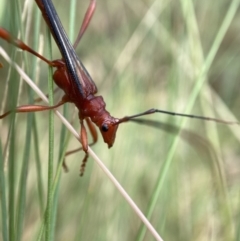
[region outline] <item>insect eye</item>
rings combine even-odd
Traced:
[[[108,130],[109,129],[107,124],[103,124],[101,127],[101,129],[103,132],[107,132]]]

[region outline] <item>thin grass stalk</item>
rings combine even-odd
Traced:
[[[67,146],[68,141],[69,143],[70,135],[67,135],[67,137],[64,144],[63,143],[63,148],[59,161],[57,168],[55,177],[54,178],[52,189],[52,198],[54,201],[53,200],[54,205],[55,203],[58,199],[56,198],[58,197],[59,185],[61,176],[63,161],[65,158],[65,154]],[[41,241],[42,239],[42,237],[46,229],[46,224],[47,212],[45,211],[44,215],[44,219],[41,225],[40,231],[38,236],[37,241]],[[56,215],[56,211],[55,213],[54,208],[53,206],[53,224],[55,223],[54,221],[56,221],[56,217],[54,215]],[[54,237],[54,233],[53,232],[52,237]]]
[[[46,240],[48,241],[53,240],[52,237],[54,229],[53,218],[53,195],[52,191],[53,177],[53,171],[54,165],[53,167],[54,153],[54,120],[53,111],[49,111],[49,150],[48,171],[48,192],[47,202],[46,223]],[[49,104],[53,106],[53,79],[52,81],[53,72],[52,67],[49,66],[48,78],[49,98]],[[52,59],[52,55],[51,38],[50,31],[48,28],[47,31],[48,55],[49,59]]]
[[[122,50],[111,71],[106,78],[107,80],[109,79],[113,79],[116,70],[119,73],[123,73],[127,66],[128,66],[134,55],[140,46],[152,27],[157,22],[157,18],[161,15],[165,8],[170,4],[171,0],[162,0],[164,1],[155,0],[151,5],[146,13],[126,44],[123,50]],[[128,0],[126,3],[130,6],[131,6]],[[152,13],[153,11],[155,14],[154,16]]]
[[[8,163],[8,179],[9,187],[8,194],[9,194],[8,198],[9,202],[8,206],[9,212],[8,210],[9,216],[9,239],[10,241],[14,241],[15,239],[15,195],[16,179],[15,175],[16,171],[16,151],[15,142],[16,138],[15,121],[15,114],[14,114],[9,118],[11,118],[10,123],[10,130],[9,128],[10,134],[9,156]],[[18,93],[18,88],[19,84],[14,81],[11,81],[16,78],[18,78],[17,77],[16,73],[13,73],[10,77],[10,86],[9,90],[11,94],[12,93],[13,97],[11,102],[11,106],[16,106]]]
[[[221,25],[215,39],[209,52],[206,58],[204,65],[203,65],[198,77],[196,81],[196,85],[195,85],[191,94],[190,95],[189,101],[185,112],[188,113],[191,111],[197,97],[206,79],[207,74],[211,66],[224,37],[237,11],[239,4],[240,0],[232,0],[232,1]],[[183,123],[183,127],[184,125],[186,121],[184,121]]]
[[[233,240],[233,221],[231,211],[231,207],[230,202],[228,197],[228,193],[226,183],[226,177],[223,168],[222,158],[219,155],[216,161],[218,163],[213,164],[213,171],[215,172],[214,176],[216,177],[216,187],[218,191],[218,195],[217,199],[220,206],[220,216],[222,220],[223,226],[223,234],[226,240]],[[193,67],[195,73],[198,74],[200,67],[204,65],[204,57],[203,51],[200,40],[199,33],[197,26],[197,21],[195,16],[193,3],[191,0],[185,1],[181,1],[184,14],[186,21],[190,43],[192,47],[192,53],[196,55],[192,57],[196,63]],[[218,135],[216,125],[212,125],[210,129],[208,125],[206,125],[207,132],[209,137],[214,137],[214,142],[216,147],[215,149],[221,150],[221,144]],[[206,110],[207,106],[203,104],[203,109]],[[198,35],[198,38],[194,37]],[[209,96],[210,94],[208,90]],[[208,116],[208,114],[205,115]]]
[[[37,125],[36,121],[36,117],[34,114],[33,121],[33,134],[34,150],[36,162],[37,181],[38,190],[38,194],[40,213],[40,214],[43,219],[44,211],[44,191],[42,173],[42,164],[40,158],[39,143],[38,138]]]
[[[236,239],[234,240],[239,241],[240,241],[240,215],[238,214],[236,219],[236,223],[235,227],[236,231]],[[238,198],[238,206],[240,202],[240,193],[239,191]]]
[[[46,213],[45,211],[44,216],[40,229],[39,233],[37,237],[37,241],[39,241],[43,240],[44,232],[45,232],[45,228],[46,220],[45,222],[46,218]]]
[[[19,186],[18,201],[17,207],[16,230],[16,238],[17,240],[21,240],[23,229],[24,219],[25,217],[26,205],[27,186],[28,168],[30,156],[32,131],[33,116],[33,113],[28,113],[27,116],[27,121],[26,130],[25,141],[23,158],[21,170]],[[28,86],[28,103],[33,103],[33,93],[32,89]],[[27,63],[26,53],[23,53],[25,66],[25,67],[28,73],[29,71],[29,67]],[[33,77],[33,71],[31,71],[30,75],[32,79]],[[19,11],[22,12],[22,11],[19,4]],[[21,31],[24,31],[23,27]],[[35,68],[34,65],[33,68]]]
[[[2,235],[1,235],[4,241],[13,240],[14,236],[15,228],[14,229],[15,213],[14,201],[15,195],[15,181],[14,174],[15,170],[14,159],[14,155],[8,156],[8,150],[14,150],[14,134],[12,134],[12,128],[10,128],[14,126],[14,120],[11,118],[9,122],[10,124],[5,152],[4,157],[2,151],[2,142],[0,148],[0,189],[1,211]],[[16,77],[15,72],[11,67],[8,73],[9,79],[8,83],[8,87],[6,90],[5,101],[10,94],[12,89],[14,89],[14,85],[12,77]],[[16,100],[15,96],[8,102],[9,106],[14,107],[16,104]],[[15,6],[11,5],[11,2],[5,5],[6,9],[5,13],[7,13],[7,9],[15,10]],[[13,23],[15,18],[12,18],[11,21],[12,26],[16,26]],[[6,104],[7,101],[2,102],[2,108]],[[4,173],[5,164],[8,169]],[[12,57],[15,57],[15,53],[11,52]],[[7,194],[8,196],[8,205],[7,202]],[[7,14],[4,15],[7,16]]]
[[[60,181],[61,177],[63,160],[65,159],[65,154],[70,138],[70,133],[69,133],[64,125],[62,125],[61,130],[59,144],[59,151],[58,158],[59,162],[57,171],[54,182],[53,191],[54,195],[53,200],[53,223],[56,223],[57,214],[58,202],[59,193]],[[69,38],[72,43],[73,43],[75,21],[76,11],[76,0],[74,0],[70,2],[69,23],[69,30],[70,34]],[[63,116],[66,117],[68,116],[68,105],[65,104],[63,107]],[[54,239],[54,233],[53,235],[53,241]]]
[[[9,148],[8,171],[8,181],[9,185],[8,194],[8,207],[9,219],[8,217],[9,225],[9,241],[15,241],[16,235],[16,209],[15,205],[16,191],[16,172],[17,174],[16,165],[16,161],[18,157],[16,147],[16,139],[15,118],[15,114],[11,114],[10,121],[9,120],[10,126],[9,130],[10,134],[9,142],[10,140]],[[15,109],[18,100],[19,88],[19,81],[15,81],[18,77],[17,73],[13,70],[11,72],[9,84],[8,95],[8,104],[10,101],[9,109]],[[14,14],[13,18],[11,19],[12,27],[12,32],[15,33],[17,32],[17,27],[20,21],[18,11],[18,1],[15,5],[10,1],[11,8]],[[15,51],[10,58],[15,62],[15,55],[16,57]]]
[[[39,151],[40,143],[39,145],[37,126],[35,113],[33,113],[33,141],[36,164],[37,179],[38,191],[38,195],[40,210],[41,217],[43,217],[44,213],[44,192],[42,174],[42,163],[40,159],[40,149]],[[40,12],[35,5],[34,13],[35,17],[34,18],[34,32],[33,49],[37,49],[39,45],[39,38],[40,24],[41,16]],[[37,78],[36,74],[37,70],[36,71],[37,61],[38,63],[37,58],[34,58],[33,61],[34,68],[33,71],[33,81]]]
[[[25,146],[21,171],[21,176],[19,184],[18,204],[17,207],[18,211],[17,216],[17,227],[16,234],[17,240],[21,240],[23,229],[24,220],[26,212],[26,203],[27,187],[28,167],[30,155],[31,139],[31,129],[33,121],[33,114],[29,113],[27,117],[27,126],[25,140],[26,141]],[[30,100],[34,99],[30,95],[31,90],[29,88],[29,100]]]
[[[8,218],[7,211],[6,192],[6,185],[4,169],[4,164],[2,152],[2,143],[0,143],[0,192],[1,210],[1,216],[2,220],[1,221],[2,225],[1,229],[2,231],[2,237],[3,241],[8,241],[8,227],[7,222]]]
[[[66,153],[68,143],[70,139],[70,133],[69,133],[64,125],[62,125],[61,130],[59,142],[59,152],[58,161],[60,166],[62,167],[63,160],[65,157],[65,151]],[[53,190],[54,194],[53,201],[53,223],[56,223],[58,204],[59,190],[60,184],[61,172],[60,171],[58,176],[56,173],[55,182],[55,187]],[[69,30],[70,34],[69,38],[72,43],[73,43],[75,24],[76,9],[77,3],[76,5],[76,0],[72,0],[70,3],[69,23]],[[63,107],[63,116],[66,117],[68,116],[67,105],[66,103]],[[54,241],[54,232],[52,235]]]

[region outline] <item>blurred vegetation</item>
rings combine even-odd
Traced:
[[[175,1],[167,0],[103,1],[97,0],[97,6],[94,17],[77,50],[78,54],[98,87],[98,94],[102,95],[107,105],[107,109],[115,118],[135,114],[151,108],[209,116],[229,120],[240,119],[239,77],[240,73],[240,14],[237,0],[227,0]],[[240,168],[239,164],[240,152],[240,126],[231,126],[188,119],[183,122],[181,118],[156,114],[145,118],[176,126],[176,129],[165,130],[151,126],[128,123],[120,125],[114,146],[109,150],[101,137],[93,149],[123,186],[144,213],[150,216],[150,221],[164,240],[194,241],[211,240],[240,240],[239,195]],[[24,114],[12,115],[0,121],[0,161],[1,233],[6,236],[10,234],[10,240],[36,240],[39,234],[47,201],[48,154],[48,111],[32,115]],[[57,213],[53,240],[154,240],[149,232],[144,233],[141,222],[125,201],[90,157],[83,177],[79,178],[79,170],[84,154],[80,152],[67,158],[68,174],[62,170],[54,207]],[[18,36],[38,51],[43,39],[43,55],[47,57],[46,36],[46,25],[39,13],[34,1],[11,1],[3,0],[0,4],[0,26],[9,30],[14,36]],[[16,105],[32,103],[36,96],[21,79],[17,72],[0,55],[0,62],[4,65],[1,69],[0,95],[1,113]],[[0,39],[0,46],[5,49],[14,61],[20,65],[46,94],[48,90],[47,78],[48,70],[46,64],[27,53],[23,53]],[[89,2],[77,0],[75,8],[76,16],[70,13],[70,1],[60,0],[52,0],[65,28],[73,41],[76,36]],[[61,121],[55,117],[54,125],[54,175],[61,151],[77,148],[80,144],[71,136],[66,146]],[[68,104],[65,113],[78,131],[80,127],[73,104]],[[60,58],[59,51],[53,41],[53,59]],[[55,103],[61,98],[62,93],[56,93]],[[5,192],[7,208],[4,207]]]

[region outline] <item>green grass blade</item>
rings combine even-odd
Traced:
[[[31,146],[32,134],[31,135],[32,129],[33,117],[34,113],[31,113],[27,114],[27,119],[26,132],[24,140],[25,140],[23,158],[20,175],[20,181],[19,181],[17,209],[16,224],[16,240],[21,240],[23,231],[23,227],[24,223],[26,207],[27,183],[29,164]],[[28,103],[33,103],[33,93],[32,89],[28,86]],[[26,53],[24,53],[24,60],[26,72],[29,73],[29,67],[26,55]],[[24,34],[25,30],[22,25],[21,29],[22,35],[20,36],[24,36]],[[20,4],[17,4],[19,11],[17,12],[22,13],[22,8],[21,10]],[[34,71],[31,71],[30,76],[31,78],[35,77],[33,75]],[[37,66],[33,66],[34,69]]]
[[[43,185],[42,170],[42,166],[40,158],[39,148],[39,144],[37,130],[36,118],[34,115],[33,126],[33,132],[34,138],[33,136],[34,142],[34,147],[36,163],[37,177],[38,191],[38,195],[40,208],[40,212],[43,218],[44,210],[44,190]]]
[[[46,222],[46,240],[48,241],[52,240],[52,236],[54,231],[53,218],[53,194],[52,190],[53,182],[53,171],[54,149],[54,115],[53,111],[49,111],[49,150],[48,171],[48,189],[47,193],[48,193],[47,201]],[[48,79],[49,93],[49,104],[53,106],[53,79],[52,81],[53,72],[52,67],[49,67]],[[52,52],[50,31],[48,28],[47,32],[48,52],[49,59],[52,59],[51,52]]]
[[[42,169],[42,163],[40,159],[40,144],[38,139],[38,135],[36,119],[36,115],[34,115],[33,124],[33,132],[34,150],[36,162],[37,181],[38,189],[38,196],[40,208],[40,212],[43,218],[44,212],[44,190],[43,186]],[[33,49],[37,49],[39,45],[39,35],[40,27],[41,13],[37,8],[35,5],[34,29],[34,40]],[[36,75],[36,67],[35,67],[33,73],[33,80],[35,80],[37,76]],[[37,64],[37,58],[34,58],[34,66]]]
[[[218,50],[223,39],[228,29],[230,24],[238,9],[239,4],[239,0],[232,0],[231,4],[221,25],[214,41],[208,55],[207,56],[203,67],[202,68],[196,81],[196,84],[191,94],[189,99],[189,103],[186,109],[186,113],[190,112],[199,93],[206,79],[207,74],[210,68]]]
[[[3,241],[8,241],[8,231],[7,222],[8,218],[7,211],[6,194],[6,185],[4,169],[4,164],[2,152],[2,145],[0,142],[0,192],[1,210],[1,216],[2,220],[1,221],[2,225],[1,229],[2,233],[2,237]]]
[[[8,175],[9,189],[8,194],[9,194],[8,198],[9,202],[8,206],[9,212],[9,240],[11,241],[15,240],[15,197],[16,187],[15,189],[16,183],[16,179],[15,175],[16,171],[16,161],[17,157],[16,155],[17,153],[15,147],[16,132],[15,125],[15,115],[14,113],[11,117],[10,127],[11,125],[10,134],[10,144],[9,149],[8,170]],[[16,105],[18,93],[18,83],[12,83],[11,81],[11,85],[9,89],[9,92],[13,94],[14,98],[12,100],[13,106],[17,106]],[[17,76],[18,75],[14,74],[10,76],[10,79],[13,79],[17,77]],[[14,104],[15,101],[15,105]]]
[[[9,148],[8,171],[8,181],[9,185],[8,196],[8,206],[9,220],[8,218],[9,224],[9,241],[15,241],[16,235],[16,226],[15,228],[16,222],[16,209],[15,205],[16,191],[16,160],[18,159],[16,147],[16,139],[15,118],[15,114],[12,114],[10,118],[10,140]],[[16,71],[12,70],[10,76],[10,80],[8,92],[8,98],[11,96],[9,108],[14,110],[17,103],[19,89],[19,82],[14,80],[18,78]],[[15,13],[11,22],[12,24],[12,33],[17,33],[16,29],[20,21],[17,18],[19,12],[17,7],[19,3],[15,4],[10,3],[11,7]],[[15,54],[11,56],[14,61],[16,55]]]
[[[30,155],[31,139],[31,135],[33,119],[33,115],[34,114],[30,113],[27,118],[27,124],[26,135],[25,140],[26,140],[24,153],[23,158],[21,174],[21,176],[19,184],[18,203],[17,207],[18,211],[17,216],[17,227],[16,234],[17,240],[21,240],[23,229],[24,220],[26,209],[26,202],[27,186],[28,168]]]
[[[70,137],[70,133],[69,133],[64,125],[61,126],[61,131],[59,141],[59,150],[58,159],[59,167],[55,177],[55,181],[54,182],[55,184],[53,188],[54,197],[53,198],[53,223],[56,223],[58,204],[59,192],[61,173],[63,159],[65,159],[65,154],[68,144]],[[69,38],[71,42],[73,42],[74,36],[76,9],[76,0],[72,0],[70,4],[69,23]],[[67,105],[66,103],[63,107],[63,116],[66,117],[68,116],[68,110]],[[54,232],[52,235],[54,241]]]

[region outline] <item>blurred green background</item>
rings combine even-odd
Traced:
[[[98,87],[98,94],[102,95],[107,105],[107,110],[116,118],[141,112],[151,108],[209,116],[233,121],[240,118],[239,76],[240,58],[240,22],[239,1],[230,0],[184,0],[180,1],[162,0],[106,1],[97,0],[97,6],[93,19],[76,51]],[[189,119],[182,122],[182,118],[156,114],[145,118],[177,126],[167,131],[151,126],[128,123],[120,125],[114,146],[109,150],[101,137],[93,149],[106,165],[145,214],[149,214],[151,222],[164,240],[240,240],[239,191],[240,128],[236,125],[226,125]],[[48,155],[48,111],[33,115],[19,114],[5,118],[0,122],[1,144],[0,154],[1,162],[1,232],[16,233],[10,240],[36,240],[39,234],[47,199]],[[141,222],[90,156],[83,178],[79,178],[79,170],[84,154],[80,152],[67,158],[68,174],[62,170],[57,197],[54,205],[57,212],[53,240],[154,240],[151,234],[142,230]],[[41,17],[34,1],[12,1],[2,0],[0,4],[0,25],[26,42],[37,51],[43,45],[43,55],[47,56],[46,24]],[[4,65],[1,69],[0,93],[1,113],[15,105],[31,104],[37,96],[30,91],[17,72],[0,55],[0,62]],[[46,64],[27,53],[23,53],[0,39],[0,46],[36,81],[44,93],[48,92],[47,76],[48,68]],[[68,34],[75,39],[89,2],[77,0],[74,8],[76,16],[70,11],[70,1],[62,0],[52,0]],[[59,161],[59,148],[70,150],[80,146],[71,134],[67,147],[61,135],[62,125],[59,119],[55,116],[54,127],[54,175]],[[78,131],[80,127],[76,110],[72,104],[67,105],[68,119]],[[53,60],[61,57],[53,41]],[[61,97],[62,93],[58,92],[54,97],[55,104]],[[4,213],[4,191],[6,195],[6,208]],[[39,152],[40,166],[36,163]]]

